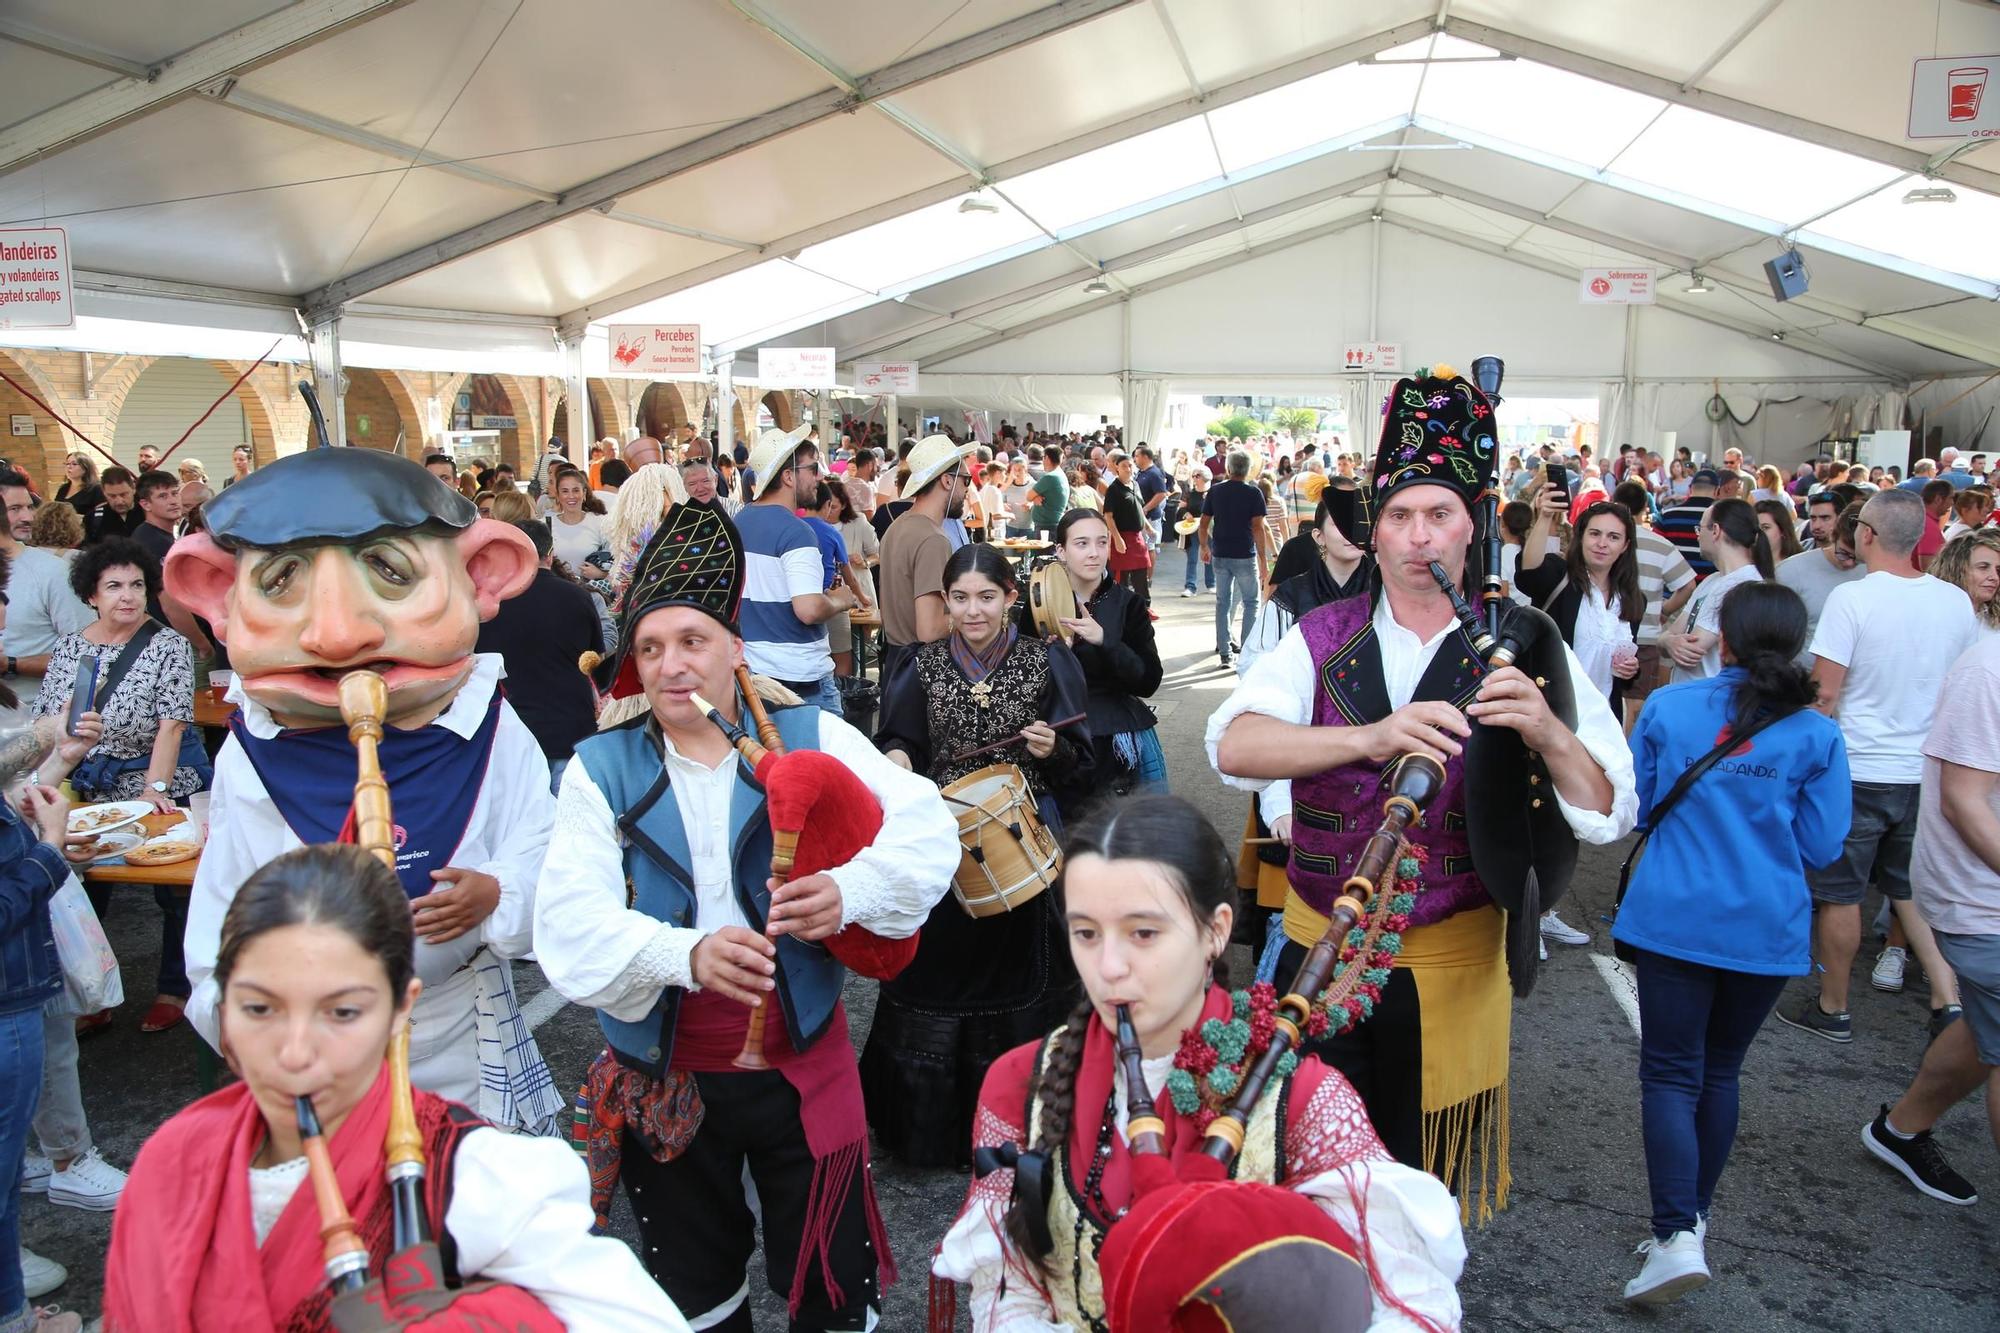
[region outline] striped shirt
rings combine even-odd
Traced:
[[[1637,641],[1640,646],[1657,645],[1662,626],[1662,606],[1667,597],[1678,591],[1697,577],[1688,562],[1675,545],[1646,526],[1639,526],[1635,548],[1641,592],[1645,600],[1645,614],[1638,632]]]
[[[792,610],[792,597],[824,592],[824,567],[819,544],[808,524],[781,505],[747,504],[735,517],[744,553],[745,587],[738,620],[747,661],[753,671],[782,681],[808,683],[827,677],[833,670],[825,625],[805,625]]]
[[[1653,526],[1657,533],[1677,547],[1698,578],[1705,578],[1714,572],[1714,565],[1700,553],[1697,531],[1707,508],[1715,502],[1712,496],[1690,498],[1662,510]]]

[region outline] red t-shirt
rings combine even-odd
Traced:
[[[1937,522],[1927,516],[1923,526],[1922,535],[1912,555],[1914,567],[1920,572],[1926,572],[1933,557],[1941,550],[1945,543],[1942,531]]]

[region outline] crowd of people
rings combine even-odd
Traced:
[[[344,1181],[378,1153],[388,1037],[414,1015],[411,1074],[441,1142],[450,1101],[469,1107],[445,1229],[462,1273],[519,1288],[567,1326],[750,1329],[747,1267],[761,1235],[768,1281],[800,1328],[872,1328],[894,1269],[867,1158],[977,1173],[932,1271],[969,1289],[976,1328],[1105,1327],[1117,1297],[1098,1265],[1141,1198],[1149,1097],[1170,1159],[1187,1160],[1272,1031],[1269,984],[1230,994],[1226,946],[1250,943],[1258,981],[1283,987],[1328,929],[1379,815],[1382,769],[1411,754],[1437,765],[1442,791],[1389,873],[1357,999],[1311,1010],[1297,1067],[1244,1125],[1239,1180],[1281,1185],[1369,1257],[1360,1328],[1457,1328],[1465,1231],[1507,1204],[1509,981],[1520,955],[1592,938],[1479,866],[1464,761],[1475,730],[1512,732],[1532,759],[1539,827],[1574,845],[1646,833],[1612,932],[1636,975],[1650,1230],[1627,1300],[1659,1304],[1705,1283],[1710,1210],[1733,1144],[1741,1065],[1766,1022],[1847,1044],[1854,969],[1875,934],[1872,987],[1926,986],[1932,1017],[1918,1075],[1859,1130],[1866,1149],[1934,1200],[1978,1201],[1930,1135],[1940,1116],[1982,1086],[2000,1144],[1999,528],[1983,454],[1918,460],[1909,478],[1826,459],[1793,470],[1622,447],[1614,460],[1545,445],[1498,465],[1487,399],[1443,367],[1400,385],[1374,458],[1314,441],[1204,439],[1169,456],[1117,429],[898,439],[875,421],[766,431],[728,451],[693,428],[591,445],[579,466],[558,439],[523,480],[507,462],[324,449],[261,468],[241,449],[226,479],[69,459],[54,497],[4,467],[5,703],[41,752],[0,822],[4,893],[0,1169],[19,1161],[23,1191],[119,1216],[107,1278],[107,1328],[192,1327],[260,1261],[273,1325],[316,1308],[318,1251],[292,1097],[312,1091]],[[46,906],[81,863],[63,820],[71,803],[133,799],[168,813],[206,790],[214,803],[193,895],[162,886],[159,970],[143,1032],[191,1021],[242,1081],[169,1121],[126,1176],[93,1146],[77,1080],[78,1043],[114,1020],[66,1001]],[[1203,762],[1163,748],[1150,702],[1163,683],[1155,604],[1178,580],[1181,597],[1214,596],[1214,660],[1231,692],[1207,723],[1205,763],[1252,796],[1237,852],[1170,789]],[[327,679],[357,664],[388,664],[396,870],[336,853],[356,763]],[[1496,489],[1503,596],[1542,615],[1576,715],[1560,718],[1526,671],[1488,666],[1447,586],[1479,595],[1481,506]],[[514,999],[513,964],[531,957],[562,996],[599,1013],[606,1049],[586,1071],[548,1069]],[[66,1280],[62,1264],[20,1248],[16,1191],[0,1216],[0,1333],[77,1327],[33,1304]],[[795,878],[774,864],[782,781],[759,764],[817,750],[847,774],[800,828]],[[968,890],[956,827],[969,809],[1013,830],[1030,874]],[[356,1017],[288,1044],[262,1025],[344,994]],[[855,1057],[840,996],[846,971],[882,980],[867,1041]],[[238,709],[226,742],[205,745],[193,701],[214,680]],[[195,1239],[151,1253],[131,1217],[171,1211]],[[600,1234],[620,1186],[638,1218],[637,1254]],[[258,1246],[203,1241],[225,1206],[248,1210]],[[1434,458],[1393,447],[1407,422],[1449,422]],[[876,625],[879,697],[854,689],[863,626]],[[575,1107],[581,1160],[542,1152]],[[175,1181],[227,1175],[202,1214]],[[740,759],[736,731],[758,734],[767,760]]]

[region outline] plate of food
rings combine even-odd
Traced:
[[[129,828],[96,835],[86,842],[71,844],[64,849],[65,856],[73,862],[84,863],[108,861],[142,845],[145,840],[143,833],[136,829]]]
[[[128,827],[155,810],[148,801],[127,801],[98,803],[77,807],[70,812],[67,823],[68,833],[75,835],[87,834],[98,836]]]
[[[123,853],[124,863],[131,866],[156,867],[174,864],[194,859],[201,852],[198,844],[185,840],[163,837],[147,841]]]

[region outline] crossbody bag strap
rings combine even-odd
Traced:
[[[149,618],[133,635],[104,676],[100,679],[93,703],[94,710],[103,713],[127,675],[152,639],[163,628],[158,622]]]
[[[1652,833],[1697,781],[1723,757],[1768,727],[1792,715],[1796,710],[1769,714],[1741,732],[1729,731],[1713,749],[1687,768],[1666,795],[1651,811],[1651,817],[1622,865],[1616,901],[1621,906],[1632,869]]]

